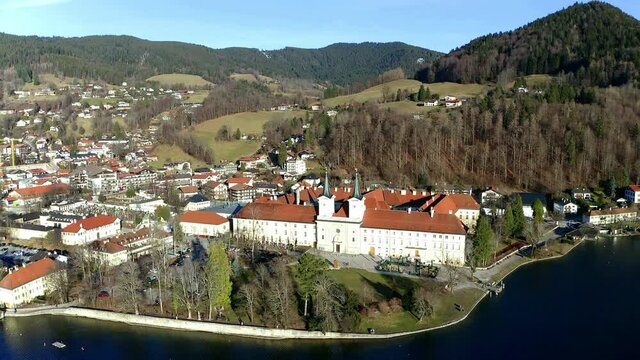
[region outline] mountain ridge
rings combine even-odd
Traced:
[[[270,76],[301,78],[343,85],[364,81],[385,71],[400,67],[409,75],[417,70],[416,60],[420,58],[431,61],[442,54],[437,52],[399,42],[383,43],[366,42],[362,43],[338,43],[315,49],[290,47],[274,50],[262,50],[255,48],[234,47],[215,49],[201,45],[175,41],[150,41],[127,35],[95,35],[79,37],[55,37],[21,36],[2,33],[0,37],[0,47],[4,50],[0,55],[0,67],[25,67],[32,71],[58,71],[67,76],[100,79],[114,83],[132,79],[143,79],[162,73],[182,72],[201,76],[215,82],[236,71],[254,71]]]
[[[592,1],[585,3],[578,3],[531,22],[514,30],[481,36],[441,57],[417,73],[416,78],[426,82],[450,81],[463,83],[492,81],[497,82],[504,78],[535,74],[548,74],[555,75],[562,72],[574,74],[578,82],[599,86],[620,85],[637,79],[640,67],[640,22],[620,9],[605,2]]]

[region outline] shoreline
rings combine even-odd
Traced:
[[[325,340],[383,340],[415,335],[441,329],[455,325],[467,319],[480,303],[490,292],[485,290],[462,317],[442,325],[410,331],[382,334],[326,332],[289,329],[277,329],[244,325],[209,322],[195,320],[177,319],[120,313],[103,310],[77,307],[72,305],[64,307],[53,307],[49,306],[30,310],[21,308],[17,314],[8,311],[3,315],[7,318],[15,318],[48,315],[53,316],[64,316],[114,322],[128,325],[155,328],[169,330],[177,330],[201,332],[226,336],[231,336],[267,340],[310,340],[314,341]],[[566,253],[545,258],[530,260],[519,264],[496,281],[502,281],[521,267],[532,263],[563,258],[586,240],[582,240],[570,248]]]

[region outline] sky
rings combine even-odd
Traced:
[[[398,41],[438,51],[447,52],[485,34],[513,29],[572,4],[576,0],[383,0],[331,0],[315,1],[271,0],[40,0],[0,0],[0,32],[19,35],[58,36],[70,37],[92,35],[129,35],[155,41],[181,41],[219,48],[238,46],[272,50],[288,46],[308,48],[316,48],[339,42],[383,42]],[[612,0],[608,2],[636,18],[640,18],[640,0]]]

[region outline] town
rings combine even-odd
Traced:
[[[472,279],[484,279],[473,270],[497,268],[505,259],[541,248],[549,252],[549,243],[607,233],[616,234],[637,228],[637,205],[640,201],[640,186],[631,184],[620,189],[612,178],[600,188],[575,188],[552,194],[502,190],[489,186],[436,183],[424,188],[396,187],[384,182],[364,178],[357,168],[348,173],[320,164],[318,154],[303,145],[311,124],[303,123],[301,133],[284,134],[279,146],[261,146],[256,153],[208,166],[192,164],[189,160],[164,162],[152,153],[157,143],[158,123],[169,121],[176,112],[189,113],[203,104],[187,100],[206,88],[173,90],[122,85],[117,87],[92,84],[70,86],[54,90],[63,93],[65,104],[42,109],[37,98],[55,94],[51,87],[33,91],[14,91],[11,96],[21,100],[31,97],[34,101],[1,112],[15,135],[2,140],[2,225],[0,302],[5,310],[49,304],[79,304],[99,309],[201,319],[207,311],[209,321],[235,321],[286,327],[302,327],[293,304],[279,304],[282,312],[254,304],[259,292],[297,292],[305,302],[304,317],[311,293],[296,273],[294,285],[283,265],[292,260],[313,264],[315,271],[334,269],[333,274],[390,274],[432,281],[450,292],[467,287]],[[213,291],[208,269],[217,245],[224,263],[231,264],[226,300],[214,304],[212,292],[203,297],[193,286]],[[147,129],[130,131],[119,125],[139,103],[161,104]],[[366,318],[388,314],[388,307],[401,307],[399,298],[380,299],[372,298],[347,311],[359,311]],[[410,289],[402,289],[413,296],[409,310],[420,319],[434,312],[432,306],[443,299]],[[335,117],[342,108],[304,107],[296,104],[271,107],[270,112],[305,111],[317,117]],[[112,127],[85,137],[85,128],[76,122],[93,118],[114,119]],[[76,143],[66,145],[56,135],[71,117],[78,136]],[[323,324],[319,329],[350,331],[362,329],[360,322]],[[261,285],[250,279],[261,275],[286,282],[287,286]],[[267,134],[244,134],[238,129],[235,139],[241,141],[266,141]],[[463,101],[451,96],[445,96],[446,110],[463,107]],[[477,290],[495,289],[496,279],[487,276]],[[527,87],[513,88],[516,94],[529,93]],[[458,312],[473,303],[469,299],[465,305],[455,304]],[[438,106],[438,99],[417,105]],[[370,291],[358,286],[343,291]],[[162,103],[178,101],[178,105],[162,107]],[[169,291],[177,301],[169,301]]]

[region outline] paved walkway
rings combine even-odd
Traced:
[[[316,249],[310,249],[308,252],[314,255],[325,258],[333,265],[336,260],[341,268],[355,268],[375,272],[375,267],[382,258],[378,256],[365,255],[359,254],[346,254],[321,251]]]

